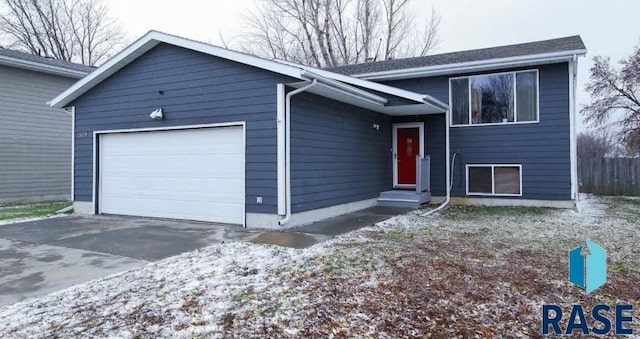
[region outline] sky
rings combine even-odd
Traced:
[[[433,6],[441,17],[439,35],[441,43],[433,53],[440,53],[541,40],[579,34],[587,45],[588,55],[579,61],[577,102],[579,107],[589,102],[589,98],[584,89],[589,73],[592,57],[598,55],[608,56],[617,61],[631,55],[634,46],[640,44],[640,21],[637,16],[640,11],[640,1],[636,0],[444,0],[413,0],[411,12],[419,19],[424,18]],[[105,2],[112,15],[120,21],[129,39],[134,40],[152,29],[214,44],[221,44],[221,37],[231,41],[244,31],[243,19],[259,0],[110,0]],[[578,129],[583,130],[586,126],[579,120]]]

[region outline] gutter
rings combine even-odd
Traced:
[[[352,75],[352,77],[368,80],[395,80],[415,78],[441,75],[494,69],[508,67],[513,67],[555,62],[571,61],[574,56],[585,55],[587,51],[583,49],[577,50],[531,55],[494,59],[449,64],[432,66],[417,67],[386,71],[357,74]]]
[[[0,56],[0,64],[24,69],[51,74],[70,77],[78,79],[82,78],[88,74],[89,72],[68,69],[66,68],[30,61],[4,56]]]
[[[282,226],[283,225],[290,221],[291,215],[291,152],[290,137],[291,127],[290,123],[291,97],[295,95],[303,92],[317,85],[319,80],[313,78],[312,82],[302,87],[287,93],[285,97],[285,101],[284,110],[280,109],[278,111],[278,124],[285,123],[284,134],[284,174],[285,178],[284,182],[279,182],[278,192],[285,191],[284,218],[277,223]],[[281,171],[281,157],[278,157],[278,170]],[[282,146],[279,142],[278,146],[280,155],[280,149]],[[279,186],[284,184],[284,188]],[[281,176],[279,172],[279,179]]]
[[[425,95],[423,99],[424,102],[430,105],[441,109],[446,112],[447,111],[449,110],[449,106],[447,104],[443,103],[439,100],[431,96],[427,95]]]
[[[347,93],[351,95],[378,105],[384,105],[388,103],[388,100],[385,98],[368,92],[357,88],[323,76],[307,71],[303,71],[301,75],[306,78],[313,80],[317,80],[318,83],[336,89],[340,90]]]

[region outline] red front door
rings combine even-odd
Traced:
[[[397,184],[402,185],[416,185],[416,156],[420,154],[419,128],[415,127],[416,128],[397,128],[397,154]]]

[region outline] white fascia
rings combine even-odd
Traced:
[[[352,86],[347,85],[338,81],[330,79],[326,77],[307,71],[302,72],[302,76],[310,80],[317,79],[318,83],[322,84],[335,89],[339,90],[343,92],[380,105],[384,105],[389,102],[386,98],[364,91]]]
[[[238,52],[205,43],[151,30],[87,76],[54,98],[49,103],[50,106],[60,108],[65,106],[84,93],[140,56],[159,44],[164,43],[234,61],[288,76],[302,80],[301,74],[302,70],[300,68]]]
[[[419,103],[425,103],[443,112],[449,108],[447,104],[431,96],[424,94],[413,92],[390,86],[358,78],[353,76],[349,76],[324,70],[312,67],[300,65],[291,62],[280,60],[278,62],[289,65],[294,65],[303,69],[308,72],[327,78],[338,81],[343,83],[352,85],[391,95]]]
[[[583,49],[579,50],[575,50],[522,56],[457,63],[442,65],[419,67],[377,72],[365,73],[352,75],[352,77],[361,79],[377,81],[390,80],[398,80],[461,73],[476,71],[480,71],[512,67],[529,66],[539,64],[545,64],[557,62],[568,62],[573,60],[574,55],[579,56],[585,55],[587,51]]]
[[[19,68],[50,74],[64,76],[78,79],[86,76],[88,72],[76,70],[50,65],[39,63],[37,62],[19,59],[6,56],[0,56],[0,65],[4,65]]]

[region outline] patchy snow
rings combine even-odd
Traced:
[[[577,204],[578,213],[579,212],[587,216],[596,217],[602,217],[606,215],[606,210],[608,206],[602,199],[595,195],[582,193],[579,197]]]
[[[35,217],[23,218],[10,219],[4,220],[0,220],[0,226],[26,222],[43,220],[47,219],[58,218],[66,216],[70,215],[69,214],[59,213],[55,214],[46,216]]]
[[[625,200],[589,196],[581,211],[540,209],[456,207],[428,216],[419,211],[411,212],[302,250],[237,242],[215,245],[80,285],[39,298],[0,308],[0,337],[139,337],[183,337],[202,336],[225,337],[305,337],[430,336],[439,337],[538,336],[540,327],[540,306],[545,303],[556,303],[561,305],[630,302],[639,310],[640,291],[638,287],[640,252],[636,250],[640,228],[640,206]],[[609,249],[609,283],[587,297],[583,292],[566,281],[566,255],[568,250],[583,243],[587,237]],[[635,316],[633,326],[640,332],[639,318]]]

